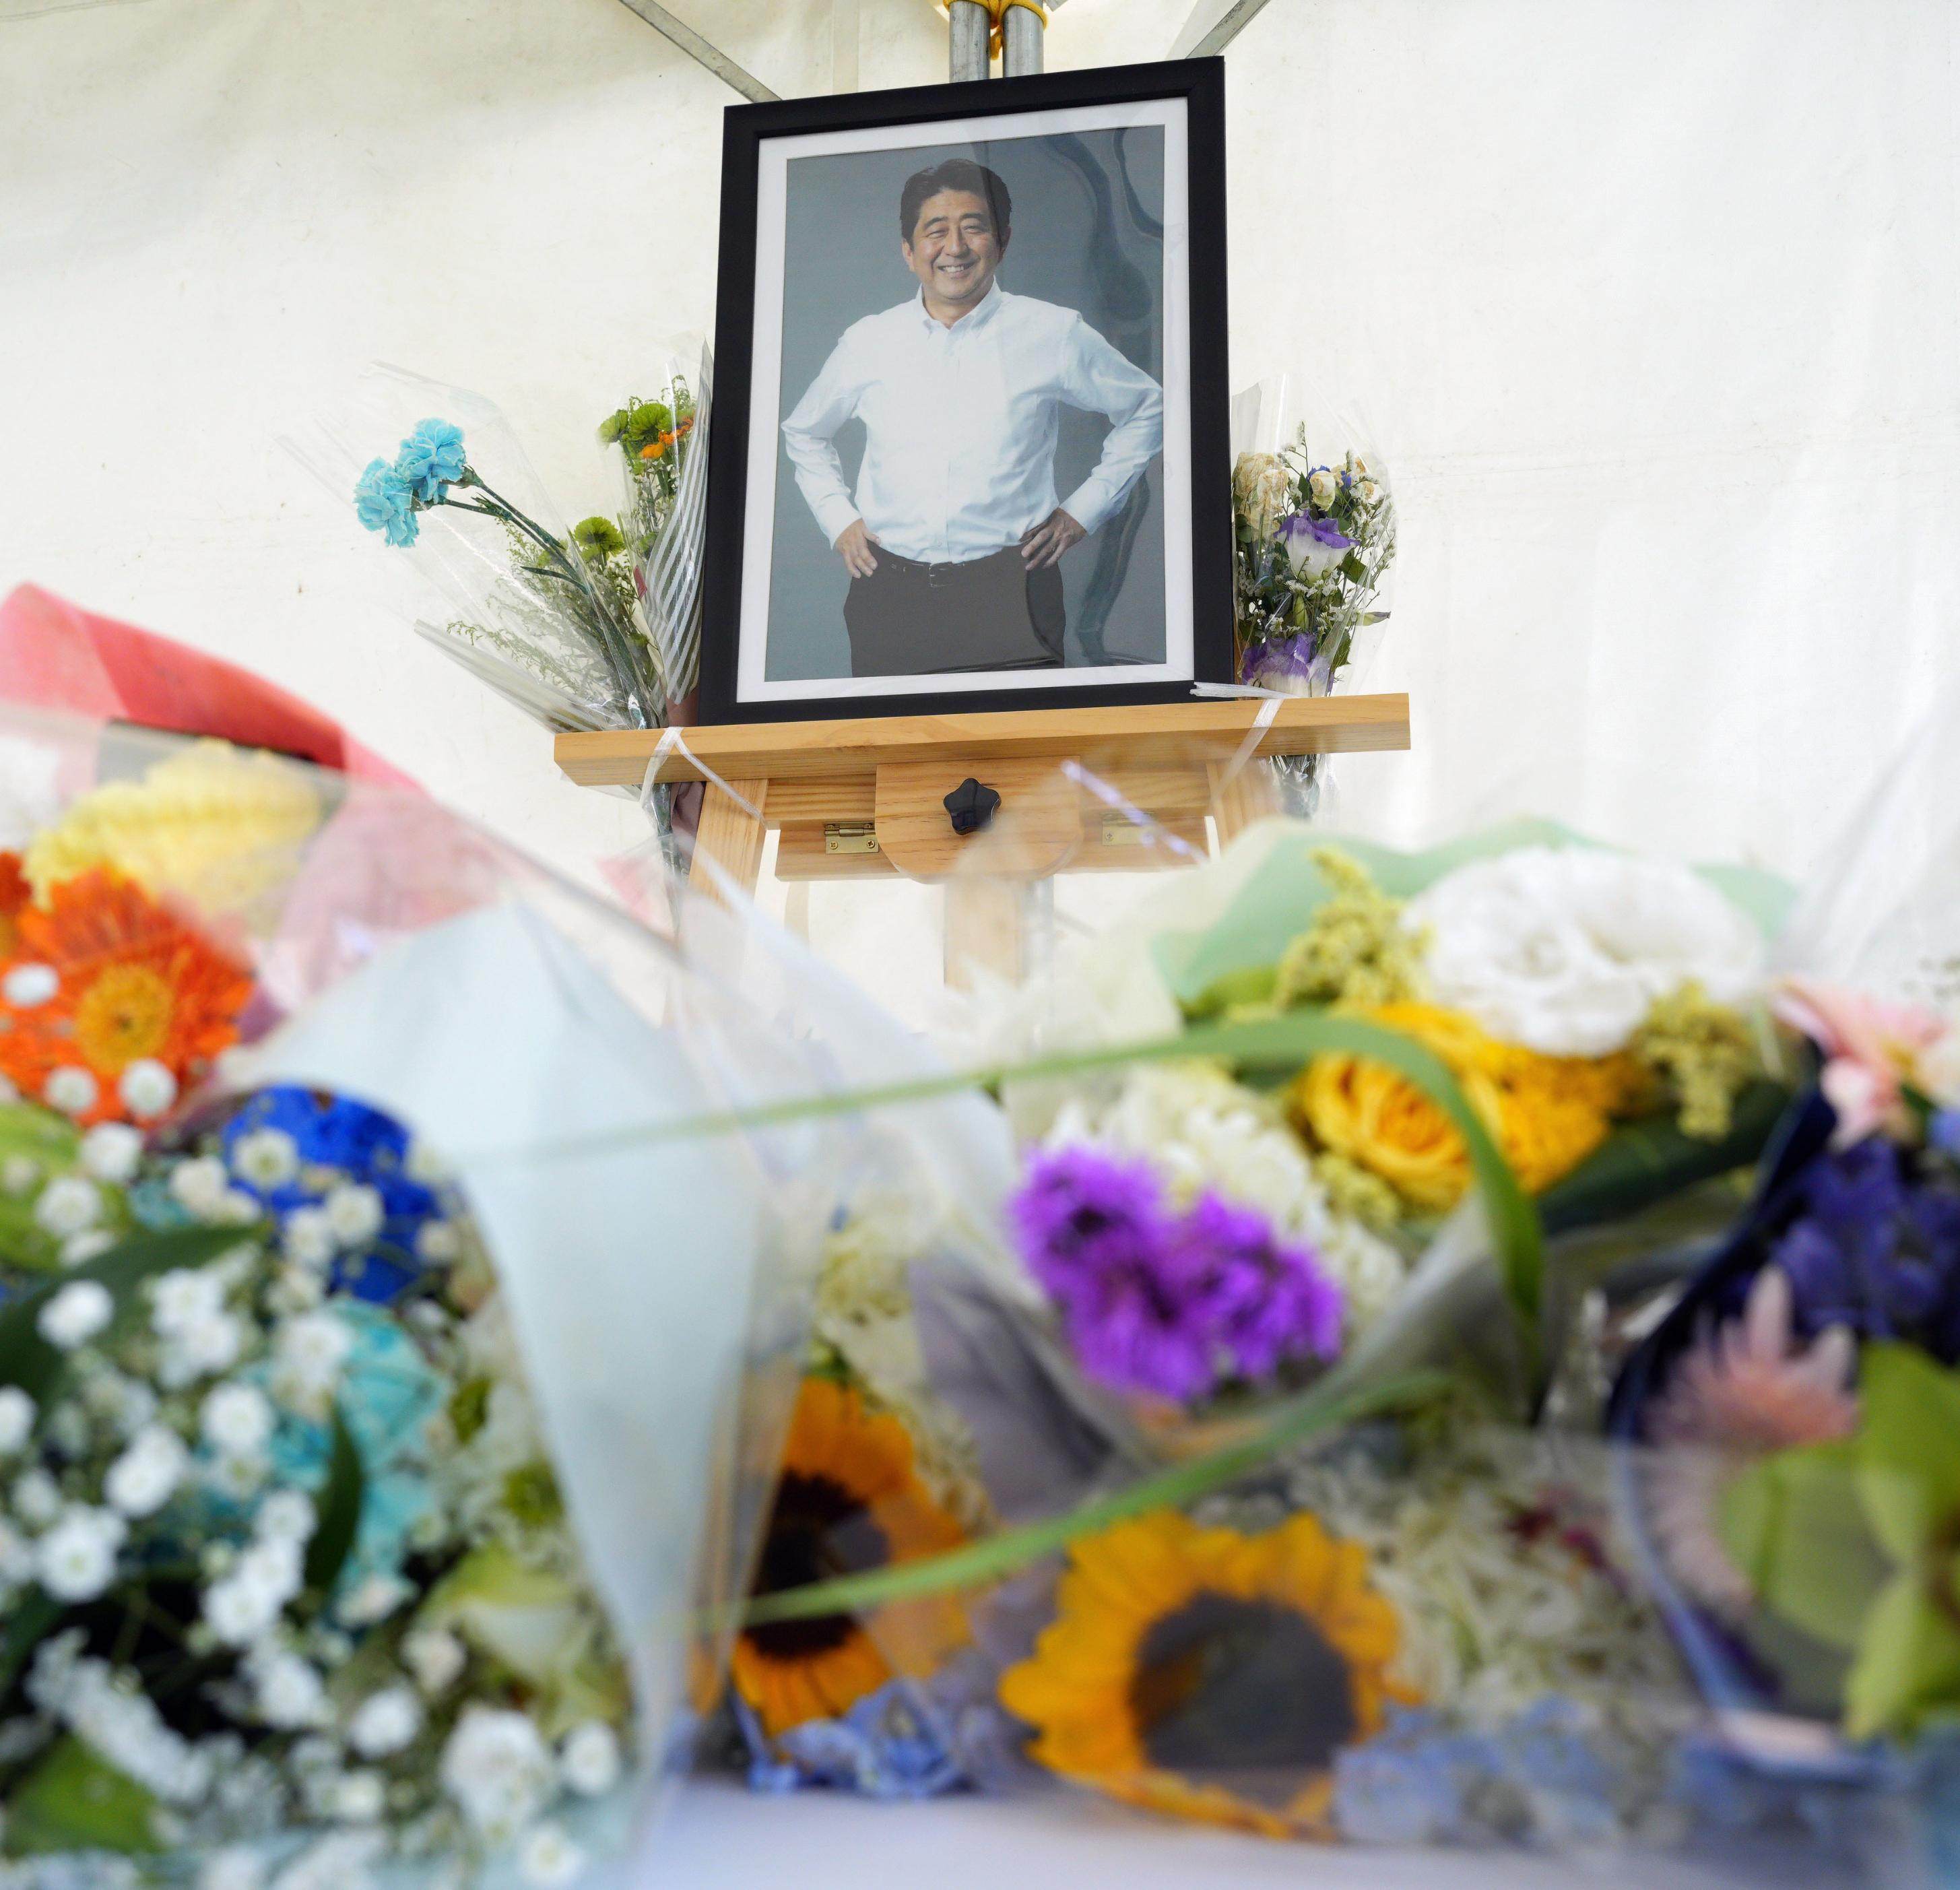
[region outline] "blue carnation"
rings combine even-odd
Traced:
[[[431,418],[422,421],[402,444],[393,470],[425,505],[441,503],[449,485],[461,479],[467,469],[462,429],[441,418]]]
[[[412,490],[386,461],[378,459],[371,462],[361,475],[355,489],[355,506],[359,520],[368,530],[383,533],[389,545],[403,548],[415,542],[418,530],[413,513]]]

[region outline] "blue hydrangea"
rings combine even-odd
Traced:
[[[965,1786],[966,1776],[940,1725],[938,1712],[913,1684],[898,1679],[860,1700],[842,1718],[808,1721],[780,1735],[772,1752],[744,1708],[742,1715],[752,1754],[750,1785],[758,1790],[781,1792],[805,1787],[829,1787],[884,1799],[914,1799],[938,1796]]]
[[[432,418],[422,420],[403,443],[393,467],[394,473],[425,506],[442,502],[449,485],[462,479],[467,469],[462,429],[440,418]]]
[[[412,491],[387,461],[377,458],[361,473],[353,493],[356,512],[360,522],[367,529],[383,533],[389,545],[402,548],[414,544],[419,532],[412,509]]]

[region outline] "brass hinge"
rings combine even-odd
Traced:
[[[1140,846],[1145,844],[1148,837],[1144,827],[1120,812],[1111,811],[1103,813],[1101,822],[1101,844],[1106,846]]]
[[[824,827],[825,850],[827,854],[873,854],[880,851],[873,822],[826,822]]]

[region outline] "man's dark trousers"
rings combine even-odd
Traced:
[[[1017,546],[966,562],[934,565],[906,558],[873,545],[877,568],[870,577],[853,578],[844,607],[855,677],[1058,667],[1062,663],[1066,611],[1061,574],[1055,566],[1028,572]]]

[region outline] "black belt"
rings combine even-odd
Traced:
[[[896,574],[924,580],[929,588],[940,588],[953,581],[956,574],[975,571],[979,567],[1018,550],[1012,545],[972,559],[933,563],[911,558],[890,551],[873,542],[873,553],[881,568],[889,568]]]

